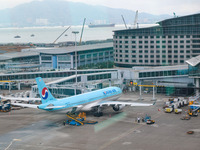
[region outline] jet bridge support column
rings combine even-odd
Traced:
[[[17,83],[18,89],[19,90],[21,90],[21,86],[20,82]]]
[[[195,90],[196,96],[199,96],[199,78],[196,78],[196,85],[195,83],[196,87],[196,92]]]

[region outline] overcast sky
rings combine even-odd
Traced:
[[[174,13],[175,11],[176,15],[182,15],[193,14],[199,12],[200,12],[200,0],[69,0],[67,1],[80,2],[95,5],[102,5],[114,8],[122,8],[132,10],[134,11],[139,10],[139,12],[145,12],[159,15],[160,14],[168,14],[173,15],[173,11]],[[0,0],[0,9],[11,8],[23,3],[26,3],[32,1],[37,1],[35,0]]]

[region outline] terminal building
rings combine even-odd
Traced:
[[[158,22],[159,25],[146,28],[129,29],[121,30],[114,31],[113,41],[114,57],[114,62],[116,66],[122,67],[145,66],[151,66],[174,65],[181,65],[186,64],[185,61],[193,57],[200,55],[200,13],[196,14],[168,19]]]
[[[89,64],[93,64],[94,66],[99,63],[112,62],[113,62],[114,58],[113,57],[113,43],[102,43],[100,44],[95,44],[79,46],[65,47],[60,48],[56,47],[46,48],[37,48],[23,49],[22,52],[11,53],[7,53],[0,55],[0,70],[5,71],[15,72],[18,71],[31,71],[36,70],[34,71],[45,70],[57,70],[74,69],[75,67],[75,54],[77,51],[77,65],[78,67],[83,66],[85,66]]]

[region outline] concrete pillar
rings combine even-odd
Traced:
[[[21,90],[20,82],[17,83],[18,87],[18,90]]]
[[[196,90],[196,96],[199,96],[199,78],[196,78],[196,84],[195,84],[197,89]]]

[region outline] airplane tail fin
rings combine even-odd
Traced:
[[[56,100],[52,95],[51,93],[45,84],[42,78],[41,77],[37,77],[39,78],[36,78],[37,86],[38,84],[38,89],[41,99],[42,103],[45,103],[51,101]]]

